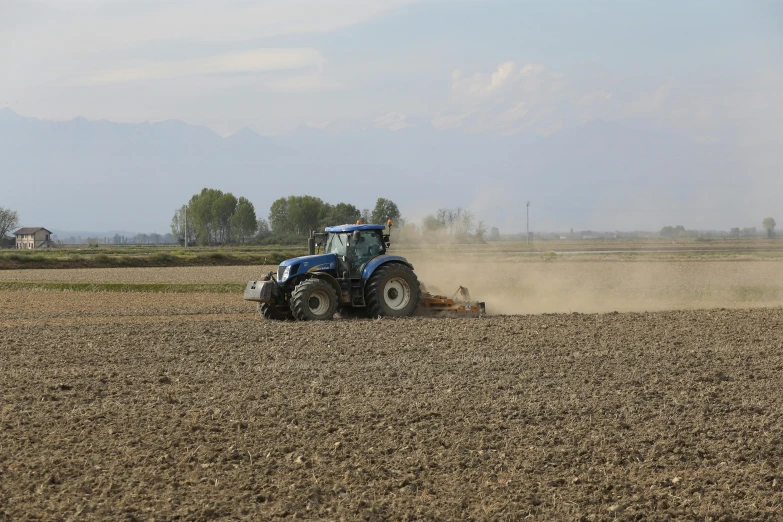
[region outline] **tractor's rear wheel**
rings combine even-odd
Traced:
[[[261,316],[266,320],[279,320],[277,321],[293,320],[293,315],[290,310],[291,309],[276,306],[268,303],[258,303],[258,310]]]
[[[365,295],[367,309],[371,317],[389,316],[394,317],[412,316],[418,306],[421,294],[419,282],[414,272],[407,266],[400,264],[393,264],[378,268],[373,274],[366,285]]]
[[[298,320],[306,321],[323,320],[331,320],[335,313],[337,305],[337,295],[333,287],[327,282],[323,280],[315,278],[311,278],[300,282],[295,288],[291,296],[290,303],[290,308],[294,318]]]

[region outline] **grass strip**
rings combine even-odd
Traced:
[[[42,282],[13,281],[9,282],[0,282],[0,291],[30,290],[47,291],[98,292],[108,292],[129,293],[133,292],[150,293],[187,293],[240,294],[244,291],[245,284],[231,283],[106,283],[84,282],[69,283],[65,282]]]
[[[50,253],[43,254],[27,253],[0,253],[0,269],[49,269],[94,268],[143,267],[221,266],[277,265],[284,260],[307,254],[299,251],[259,253],[227,253],[215,251],[181,255],[164,252],[147,255],[137,255],[133,254],[113,255],[104,253],[88,254],[61,253],[54,250]]]

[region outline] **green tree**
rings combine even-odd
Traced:
[[[226,244],[232,242],[232,219],[237,209],[238,199],[230,193],[219,194],[213,204],[214,228],[214,239],[216,243]],[[255,215],[253,211],[253,222],[255,222]]]
[[[203,245],[222,244],[228,244],[238,240],[244,242],[255,233],[256,219],[254,208],[251,202],[244,198],[237,199],[233,194],[214,189],[204,188],[201,192],[192,196],[186,205],[175,211],[171,224],[172,232],[180,241],[184,241],[186,227],[188,235],[188,244],[198,243]],[[185,221],[187,216],[187,228]]]
[[[188,204],[188,209],[189,220],[193,223],[194,233],[198,243],[204,245],[210,245],[217,242],[218,232],[219,227],[216,212],[216,204],[218,200],[223,194],[221,190],[203,188],[200,193],[192,196]]]
[[[273,233],[278,235],[291,233],[293,232],[288,208],[288,200],[285,198],[279,198],[273,202],[270,208],[270,212],[268,217],[270,226]]]
[[[401,216],[400,212],[397,206],[393,201],[383,198],[379,198],[377,201],[371,217],[372,223],[379,224],[385,224],[387,220],[391,219],[396,225]]]
[[[309,235],[310,230],[317,230],[321,223],[329,219],[332,212],[337,208],[323,202],[320,198],[306,195],[302,196],[290,196],[286,198],[280,198],[274,202],[270,208],[269,221],[272,231],[276,235],[294,234],[299,235]]]
[[[322,226],[327,226],[347,224],[352,224],[361,219],[361,211],[353,205],[346,203],[339,203],[333,206],[325,204],[326,211],[325,216],[321,223]]]
[[[244,197],[240,197],[237,203],[235,212],[231,217],[231,223],[234,234],[232,235],[239,243],[244,243],[253,236],[256,232],[258,224],[256,219],[256,215],[253,204]]]
[[[325,204],[320,198],[304,195],[306,196],[289,196],[288,201],[288,212],[289,218],[293,226],[293,232],[299,235],[309,235],[310,230],[318,230],[320,221],[324,216]]]
[[[4,240],[8,232],[18,227],[19,221],[18,213],[10,209],[0,207],[0,242]]]
[[[0,248],[4,244],[7,233],[12,230],[18,227],[19,221],[18,213],[10,209],[0,207]]]
[[[659,235],[664,238],[675,238],[684,236],[686,232],[684,226],[680,225],[675,227],[669,226],[664,226],[660,231]]]
[[[774,229],[776,225],[776,221],[770,217],[768,217],[763,220],[763,227],[767,232],[767,238],[774,238]]]
[[[187,244],[195,244],[195,229],[191,217],[187,212],[188,205],[184,205],[176,210],[172,218],[171,227],[172,233],[180,244],[185,244],[185,236],[187,230]]]
[[[256,227],[256,235],[261,238],[269,236],[271,234],[271,230],[267,220],[263,219],[258,219]]]

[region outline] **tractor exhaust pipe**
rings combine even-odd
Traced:
[[[308,239],[308,251],[309,255],[315,255],[315,240],[314,233],[311,229],[310,233],[310,237]]]

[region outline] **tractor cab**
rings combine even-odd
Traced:
[[[360,278],[363,270],[371,260],[386,253],[389,242],[389,236],[384,234],[385,227],[381,225],[364,225],[358,224],[326,228],[325,233],[319,238],[323,243],[317,242],[315,247],[322,246],[324,254],[335,254],[337,261],[337,271],[339,277],[347,275],[351,278]]]

